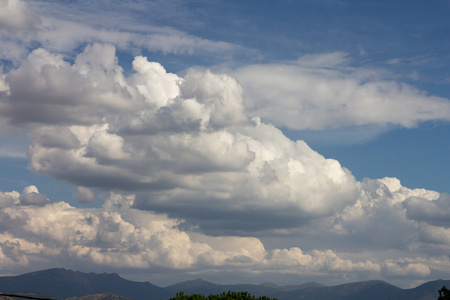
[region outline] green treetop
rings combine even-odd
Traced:
[[[450,290],[448,290],[444,285],[439,291],[439,296],[438,300],[450,300]]]
[[[182,292],[175,295],[177,296],[172,298],[168,300],[278,300],[275,298],[271,298],[264,296],[256,297],[251,295],[247,292],[235,292],[230,291],[217,294],[211,294],[206,296],[199,294],[186,295]]]

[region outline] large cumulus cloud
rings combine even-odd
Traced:
[[[73,183],[80,187],[94,187],[110,190],[124,190],[138,192],[134,207],[168,213],[173,216],[185,218],[189,222],[212,229],[217,228],[243,229],[252,226],[254,230],[276,227],[281,228],[295,226],[309,219],[330,214],[356,201],[360,187],[352,175],[335,160],[325,158],[313,150],[303,141],[291,141],[272,125],[261,122],[258,118],[250,119],[245,114],[241,88],[233,78],[208,71],[190,70],[183,78],[168,72],[159,64],[137,56],[133,63],[134,73],[126,77],[118,63],[111,45],[94,44],[78,55],[73,64],[64,61],[61,57],[40,49],[33,51],[18,69],[10,71],[6,78],[10,92],[3,97],[4,112],[11,122],[19,126],[32,127],[32,144],[29,151],[30,166],[33,171],[45,173]],[[260,217],[274,216],[270,225]],[[244,221],[230,222],[233,215]]]
[[[358,240],[365,235],[383,235],[391,234],[398,238],[395,231],[391,233],[379,228],[371,229],[378,222],[370,216],[376,211],[387,213],[392,210],[398,219],[396,225],[416,227],[421,223],[406,220],[406,213],[386,205],[403,204],[410,193],[417,195],[426,191],[408,189],[398,186],[402,191],[394,188],[390,183],[398,184],[391,177],[369,183],[366,193],[391,193],[384,200],[380,198],[371,200],[362,195],[357,203],[333,218],[340,218],[340,222],[334,222],[334,226],[319,226],[304,229],[299,245],[306,245],[312,240],[328,240],[334,234],[342,241],[341,245],[333,242],[310,249],[303,249],[299,246],[267,248],[261,239],[247,235],[242,237],[226,235],[213,236],[180,228],[181,219],[170,218],[163,214],[139,210],[132,207],[135,196],[131,194],[109,193],[102,208],[78,209],[64,202],[51,202],[33,186],[26,187],[21,194],[15,191],[0,193],[0,263],[3,271],[21,270],[28,271],[47,265],[62,265],[84,270],[131,270],[135,272],[150,271],[146,278],[153,278],[152,271],[165,272],[176,271],[180,279],[187,274],[205,276],[219,272],[232,272],[235,281],[237,271],[244,276],[252,276],[263,279],[269,276],[290,278],[324,280],[331,283],[341,280],[358,280],[370,278],[383,278],[394,282],[398,279],[415,279],[447,275],[450,264],[441,251],[433,255],[421,253],[422,245],[434,245],[432,241],[404,239],[399,239],[396,247],[380,238],[377,242],[381,247],[375,248],[364,240]],[[45,202],[23,203],[23,198],[32,193],[37,198],[47,199]],[[430,191],[424,198],[431,202],[437,195]],[[328,223],[327,217],[320,220],[324,224]],[[344,228],[359,228],[351,232]],[[351,249],[345,247],[345,243],[351,243]],[[441,240],[448,247],[450,241]]]
[[[42,196],[34,186],[26,187],[22,194],[15,192],[0,193],[0,212],[2,216],[0,226],[0,246],[1,268],[5,271],[20,267],[25,268],[32,268],[44,263],[60,264],[65,260],[81,268],[91,267],[117,269],[125,268],[144,269],[152,268],[174,269],[180,272],[197,272],[201,270],[223,270],[237,268],[244,272],[260,272],[289,266],[290,272],[301,269],[313,272],[326,269],[345,271],[364,268],[372,272],[377,272],[380,268],[372,262],[355,262],[341,258],[331,250],[322,251],[304,252],[299,248],[267,250],[258,238],[229,236],[214,237],[198,233],[191,233],[180,230],[177,226],[181,220],[171,219],[164,215],[141,211],[131,208],[134,196],[128,195],[110,194],[107,199],[103,208],[91,209],[77,209],[64,202],[38,203],[34,205],[22,206],[20,200],[31,192]]]
[[[231,76],[191,68],[183,77],[168,72],[159,64],[139,55],[133,62],[133,73],[125,75],[115,55],[115,49],[112,45],[92,44],[71,63],[43,49],[34,50],[19,67],[4,74],[1,101],[2,116],[13,126],[29,130],[31,143],[28,154],[31,169],[77,185],[77,197],[82,204],[95,201],[101,191],[110,192],[102,209],[79,209],[62,202],[53,203],[34,186],[26,187],[22,193],[12,192],[2,194],[1,250],[5,271],[19,265],[25,268],[50,260],[68,260],[78,265],[114,268],[157,268],[202,273],[237,270],[254,274],[302,275],[319,279],[326,274],[338,280],[343,273],[347,281],[368,278],[409,278],[416,279],[445,275],[448,262],[444,252],[450,241],[447,195],[422,189],[407,189],[396,178],[368,179],[359,182],[335,160],[325,158],[302,141],[291,141],[278,129],[257,117],[247,118],[241,87]]]
[[[440,196],[439,193],[422,189],[416,189],[412,190],[402,186],[397,178],[384,178],[379,180],[367,179],[362,182],[362,189],[361,194],[356,203],[346,208],[343,212],[339,212],[333,222],[333,228],[337,234],[348,237],[350,245],[357,243],[363,243],[381,251],[389,249],[395,249],[404,250],[416,247],[420,242],[418,234],[421,224],[411,218],[409,211],[405,208],[411,200],[416,199],[426,202],[425,207],[431,208]]]
[[[185,233],[176,228],[177,220],[169,219],[162,215],[137,211],[129,208],[130,197],[112,194],[109,198],[104,209],[77,209],[64,202],[42,204],[24,207],[20,205],[21,199],[33,190],[36,195],[40,195],[35,187],[27,187],[22,194],[15,192],[1,194],[3,220],[9,220],[2,225],[1,243],[2,255],[2,270],[13,266],[17,263],[32,264],[44,260],[61,260],[65,257],[70,257],[82,265],[92,263],[99,265],[122,267],[147,268],[154,265],[180,269],[187,268],[198,262],[199,257],[207,255],[218,258],[218,263],[223,262],[228,257],[258,251],[251,239],[244,242],[238,250],[229,249],[227,253],[221,253],[220,249],[216,251],[206,243],[195,242]],[[10,251],[12,246],[16,251]],[[14,222],[14,226],[9,225]]]
[[[113,111],[126,110],[127,106],[134,104],[127,100],[131,98],[125,87],[121,86],[121,68],[115,64],[115,48],[111,46],[103,46],[101,52],[96,51],[98,44],[87,48],[84,54],[80,55],[73,66],[63,60],[60,55],[52,55],[44,49],[38,49],[33,51],[18,69],[9,71],[7,81],[10,94],[7,101],[11,104],[2,112],[12,116],[11,121],[21,123],[37,123],[66,125],[85,124],[95,124],[101,121],[102,116]],[[86,61],[85,56],[92,52],[92,60]],[[115,81],[108,81],[111,77]],[[24,88],[25,83],[28,87]]]

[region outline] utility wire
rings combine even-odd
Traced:
[[[0,296],[7,297],[23,298],[26,299],[43,300],[53,300],[55,299],[49,298],[45,298],[29,296],[13,294],[8,294],[0,293]]]

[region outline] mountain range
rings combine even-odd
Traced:
[[[383,281],[374,280],[333,286],[327,286],[313,282],[297,285],[281,286],[271,283],[265,283],[258,285],[247,284],[227,285],[216,284],[200,279],[188,281],[164,287],[160,287],[148,282],[138,282],[126,280],[115,273],[86,273],[59,268],[33,272],[17,276],[6,276],[0,277],[0,292],[8,294],[16,293],[37,295],[54,299],[65,299],[76,300],[109,299],[166,300],[175,296],[177,292],[182,292],[186,295],[193,294],[209,295],[229,291],[246,291],[255,296],[265,296],[282,300],[292,300],[296,299],[309,300],[379,300],[383,299],[396,300],[436,300],[438,296],[438,290],[443,286],[450,286],[450,280],[441,280],[431,281],[411,289],[402,289]]]

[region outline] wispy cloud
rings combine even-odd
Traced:
[[[330,53],[319,55],[309,55],[302,57],[295,63],[265,64],[246,66],[238,69],[234,74],[245,91],[246,111],[251,116],[258,116],[276,125],[297,130],[311,129],[315,130],[334,129],[356,126],[374,126],[383,127],[389,125],[398,125],[408,128],[417,126],[420,122],[431,121],[450,121],[450,100],[446,98],[430,95],[411,85],[394,80],[384,71],[350,67],[347,63],[348,59],[344,53]]]
[[[170,27],[150,25],[147,21],[144,25],[136,26],[136,20],[125,20],[117,26],[117,18],[121,18],[120,13],[113,19],[110,14],[104,18],[96,12],[95,16],[88,13],[81,15],[77,15],[72,11],[64,20],[60,18],[64,6],[59,8],[57,17],[53,13],[55,9],[50,7],[58,4],[39,1],[34,2],[34,9],[44,12],[48,9],[45,16],[36,14],[25,2],[17,0],[4,0],[4,6],[8,7],[0,17],[0,23],[4,32],[3,39],[7,42],[3,44],[3,59],[22,59],[24,54],[24,46],[31,47],[37,44],[49,50],[70,55],[73,50],[88,43],[100,42],[113,44],[119,49],[137,53],[143,50],[172,54],[186,55],[199,54],[214,56],[232,56],[244,51],[253,51],[228,42],[209,40]],[[17,44],[22,44],[21,51],[16,51]],[[127,10],[132,9],[126,5]],[[111,2],[107,6],[112,6]]]

